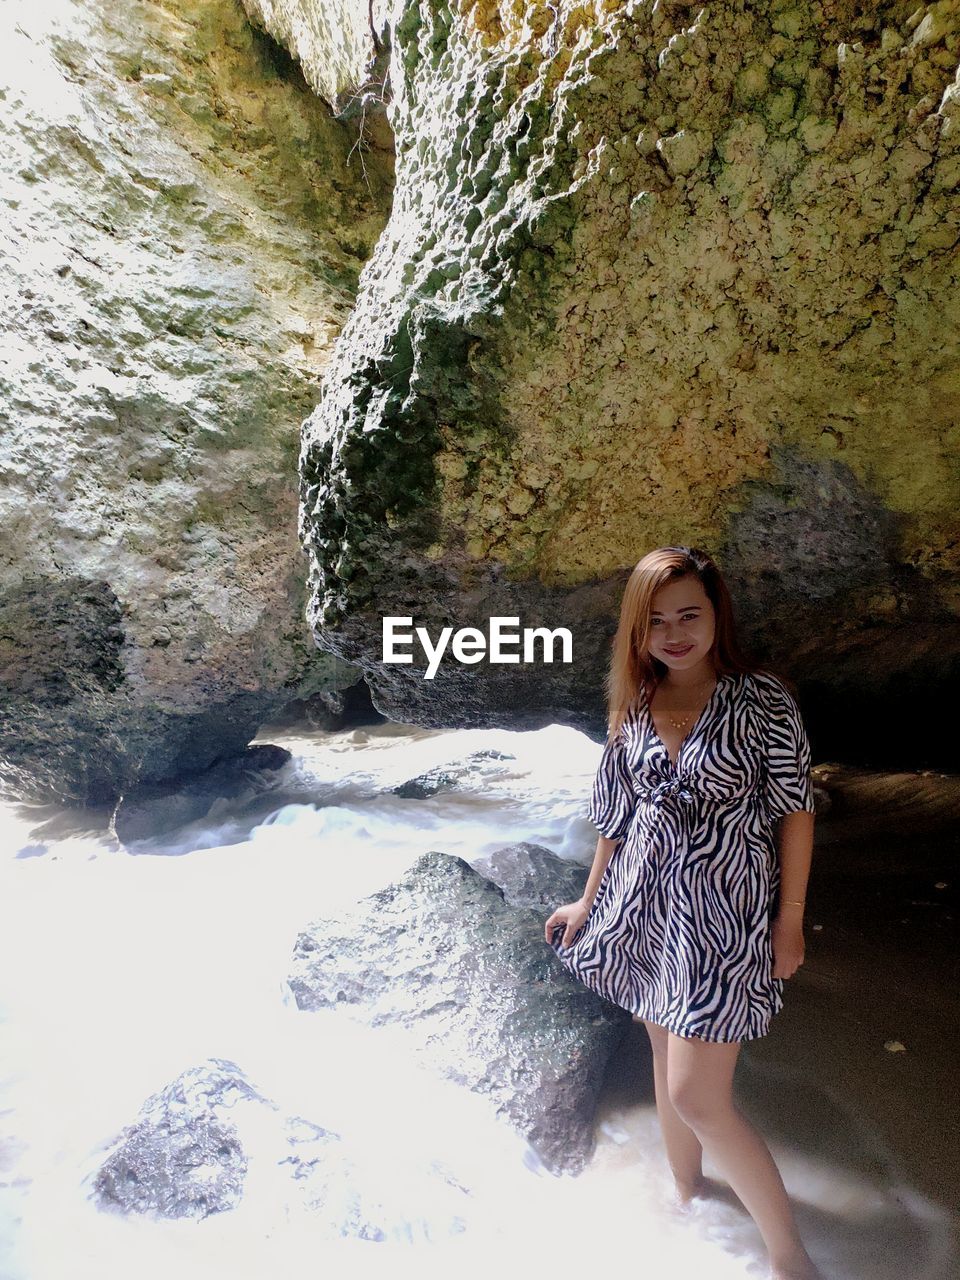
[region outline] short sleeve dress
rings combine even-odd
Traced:
[[[721,674],[705,707],[683,741],[674,766],[642,695],[615,739],[605,744],[593,788],[588,815],[601,833],[617,841],[586,920],[567,948],[562,945],[563,925],[554,930],[550,945],[567,970],[600,996],[679,1035],[715,1042],[751,1040],[767,1034],[773,1015],[783,1007],[783,979],[774,979],[771,922],[777,911],[780,873],[775,828],[779,819],[791,811],[814,811],[810,746],[798,706],[782,681],[771,673]]]

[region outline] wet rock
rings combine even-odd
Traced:
[[[286,1114],[252,1085],[235,1062],[214,1058],[187,1070],[145,1102],[137,1120],[122,1131],[91,1181],[91,1194],[106,1210],[164,1218],[202,1218],[237,1207],[255,1172],[260,1195],[271,1194],[288,1209],[303,1209],[319,1239],[351,1237],[368,1241],[408,1240],[412,1234],[434,1238],[461,1233],[470,1209],[471,1193],[444,1162],[416,1156],[392,1169],[389,1176],[352,1154],[344,1135],[302,1116]]]
[[[364,899],[354,911],[318,919],[303,929],[296,942],[289,984],[300,1009],[340,1008],[372,1027],[396,1023],[404,1028],[416,1053],[441,1074],[489,1097],[496,1109],[531,1145],[547,1167],[555,1171],[581,1171],[592,1150],[594,1110],[606,1063],[630,1023],[629,1015],[602,1001],[565,971],[543,939],[543,911],[510,907],[502,891],[459,858],[434,851],[424,854],[399,881]]]
[[[125,1129],[94,1179],[93,1190],[101,1205],[130,1213],[151,1213],[166,1218],[201,1217],[236,1207],[241,1200],[247,1164],[231,1114],[238,1103],[253,1102],[269,1105],[248,1083],[233,1063],[215,1059],[211,1066],[188,1069],[167,1088],[149,1097],[137,1122]]]
[[[473,753],[458,765],[440,767],[429,770],[415,778],[407,781],[392,789],[392,793],[403,798],[419,799],[429,797],[447,789],[456,788],[476,778],[476,765],[487,760],[507,760],[515,758],[491,749]]]
[[[557,906],[578,900],[582,896],[590,869],[561,858],[541,846],[526,842],[519,842],[504,847],[477,859],[472,864],[475,870],[496,884],[503,892],[505,901],[511,906],[533,908],[548,916]]]
[[[272,744],[257,744],[226,760],[221,761],[198,776],[191,775],[178,785],[142,786],[124,796],[113,812],[111,831],[123,845],[132,846],[171,831],[188,823],[206,818],[219,801],[229,801],[236,807],[277,786],[279,773],[292,758],[288,750]]]
[[[429,771],[417,777],[392,788],[392,793],[402,798],[411,799],[422,799],[435,795],[444,790],[455,788],[460,775],[446,769],[437,768]]]

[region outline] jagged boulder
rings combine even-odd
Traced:
[[[514,758],[492,749],[483,749],[472,753],[461,761],[435,767],[392,788],[392,793],[406,799],[423,799],[447,790],[460,788],[476,790],[482,788],[488,761],[495,762]]]
[[[443,1076],[486,1096],[552,1172],[580,1172],[593,1152],[595,1106],[608,1061],[630,1023],[629,1016],[570,977],[543,939],[544,911],[508,905],[502,890],[461,859],[434,850],[421,856],[398,881],[363,899],[355,910],[315,919],[299,933],[288,983],[301,1010],[338,1008],[370,1026],[393,1025],[403,1029],[413,1052]]]
[[[513,906],[535,908],[546,918],[559,905],[578,900],[582,896],[588,876],[588,868],[561,858],[541,846],[526,841],[500,848],[473,861],[474,869],[495,883],[502,891],[506,902]]]
[[[254,1086],[236,1063],[216,1057],[182,1072],[176,1079],[146,1100],[137,1119],[117,1136],[89,1180],[91,1197],[110,1212],[162,1218],[201,1218],[238,1208],[247,1190],[283,1206],[286,1225],[295,1214],[308,1222],[311,1235],[326,1240],[353,1238],[374,1242],[455,1236],[466,1229],[472,1209],[472,1193],[444,1160],[415,1153],[408,1159],[382,1155],[375,1167],[370,1155],[354,1149],[349,1136],[301,1115],[289,1114]]]

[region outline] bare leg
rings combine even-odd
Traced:
[[[667,1075],[668,1057],[668,1033],[665,1028],[643,1019],[652,1046],[657,1112],[669,1163],[675,1180],[678,1201],[684,1205],[695,1195],[704,1190],[706,1181],[702,1172],[702,1146],[696,1134],[681,1118],[670,1100]]]
[[[715,1043],[677,1036],[668,1031],[667,1076],[669,1097],[676,1114],[692,1129],[756,1223],[769,1252],[772,1280],[823,1280],[801,1241],[781,1175],[762,1137],[733,1103],[732,1082],[741,1043]]]

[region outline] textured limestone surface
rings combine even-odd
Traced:
[[[274,38],[301,64],[306,82],[343,118],[363,109],[363,98],[369,94],[366,106],[373,109],[373,82],[378,78],[382,86],[383,70],[375,55],[385,52],[382,36],[389,9],[389,0],[328,0],[320,5],[305,5],[296,0],[241,0],[250,19]]]
[[[366,669],[381,711],[427,723],[597,723],[609,638],[625,572],[652,546],[681,541],[710,547],[729,574],[747,641],[841,711],[865,700],[861,746],[896,706],[935,735],[937,706],[960,666],[958,497],[960,148],[960,0],[877,4],[718,0],[711,3],[433,4],[391,8],[388,117],[397,137],[394,205],[303,435],[301,531],[311,559],[309,616],[327,646]],[[381,616],[412,616],[435,636],[442,625],[481,627],[493,613],[575,631],[573,668],[444,664],[435,681],[423,681],[423,655],[410,666],[381,666]],[[304,21],[326,8],[319,0],[301,0]]]
[[[0,784],[18,796],[57,796],[101,803],[132,787],[203,769],[247,744],[263,720],[292,698],[357,677],[317,648],[304,618],[306,564],[297,538],[297,466],[300,421],[315,403],[332,344],[352,306],[359,273],[385,223],[392,184],[392,156],[368,144],[360,164],[358,126],[334,118],[278,44],[253,27],[237,0],[57,1],[3,4],[3,141],[0,157],[2,316],[0,323]]]

